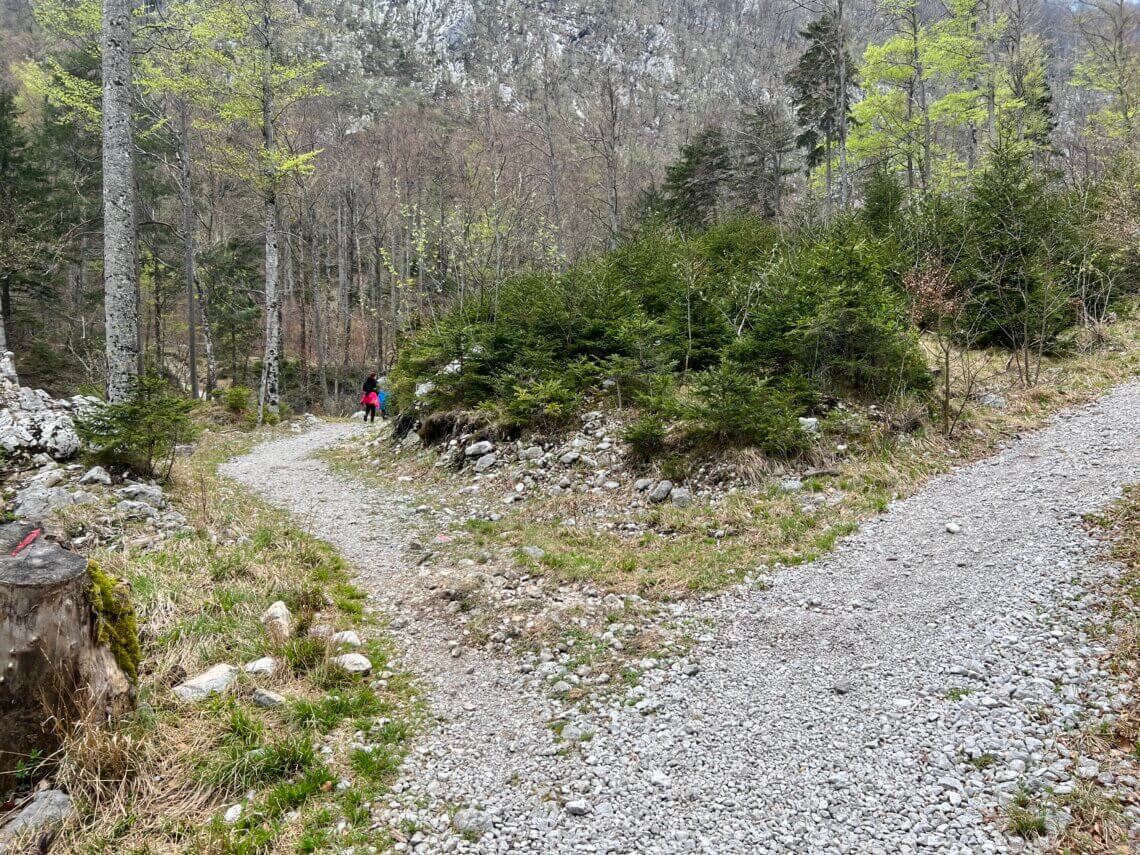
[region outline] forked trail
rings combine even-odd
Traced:
[[[566,751],[549,728],[552,701],[524,688],[513,662],[474,655],[450,658],[447,625],[414,620],[401,630],[412,663],[436,688],[431,704],[442,718],[409,761],[396,801],[420,829],[408,847],[419,852],[451,851],[536,853],[1005,852],[1021,845],[1002,834],[998,802],[1019,789],[1066,791],[1081,761],[1060,758],[1055,743],[1061,724],[1077,724],[1091,706],[1111,706],[1116,693],[1095,663],[1099,650],[1080,632],[1092,613],[1081,589],[1113,571],[1097,561],[1098,545],[1082,529],[1080,515],[1101,508],[1140,477],[1140,384],[1133,381],[991,458],[935,480],[848,539],[826,560],[781,572],[767,591],[736,591],[690,612],[710,618],[714,639],[698,651],[704,665],[694,678],[662,675],[646,686],[653,714],[616,701],[572,716],[574,725],[593,737]],[[338,423],[265,444],[223,470],[291,512],[356,564],[363,585],[393,614],[419,591],[424,571],[408,563],[408,498],[347,480],[310,454],[366,429]],[[448,822],[448,807],[478,809],[468,817],[483,833],[460,836]]]

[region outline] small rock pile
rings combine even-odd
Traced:
[[[114,543],[123,537],[123,523],[140,522],[158,541],[191,530],[184,515],[170,507],[160,485],[123,478],[118,487],[111,474],[101,466],[86,468],[78,464],[60,464],[41,455],[38,467],[17,472],[9,478],[8,489],[13,492],[11,499],[13,516],[17,519],[35,523],[48,523],[57,512],[76,506],[91,505],[93,510],[77,526],[77,532],[70,539],[73,547],[89,547]]]

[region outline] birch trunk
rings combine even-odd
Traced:
[[[206,396],[213,392],[217,384],[217,359],[213,339],[212,328],[210,322],[207,298],[202,288],[201,281],[197,280],[195,284],[197,292],[198,311],[206,363],[206,374],[204,392]]]
[[[275,193],[271,191],[265,197],[265,300],[266,334],[259,402],[259,420],[264,420],[266,410],[275,415],[279,412],[279,400],[280,329],[280,315],[278,232],[278,213]]]
[[[266,409],[275,415],[279,413],[280,342],[281,336],[280,321],[277,178],[276,166],[275,107],[273,84],[273,22],[271,13],[267,8],[264,18],[264,32],[262,82],[262,133],[266,167],[264,196],[265,240],[265,308],[266,330],[262,373],[259,397],[259,422],[264,421]]]
[[[132,40],[131,0],[102,0],[103,141],[102,146],[103,183],[105,321],[107,373],[107,397],[112,404],[128,399],[132,381],[138,371],[139,312],[137,278],[137,228],[134,193],[135,179],[132,116],[133,103],[131,62]]]

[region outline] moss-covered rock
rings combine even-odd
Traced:
[[[108,646],[120,667],[132,682],[137,682],[141,652],[138,637],[137,621],[128,586],[120,580],[105,572],[92,560],[87,567],[91,582],[88,594],[90,604],[97,617],[98,642]]]

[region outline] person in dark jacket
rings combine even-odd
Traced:
[[[380,402],[378,394],[379,390],[379,384],[376,373],[372,371],[366,379],[363,384],[361,403],[364,407],[364,418],[365,422],[371,421],[374,422]]]

